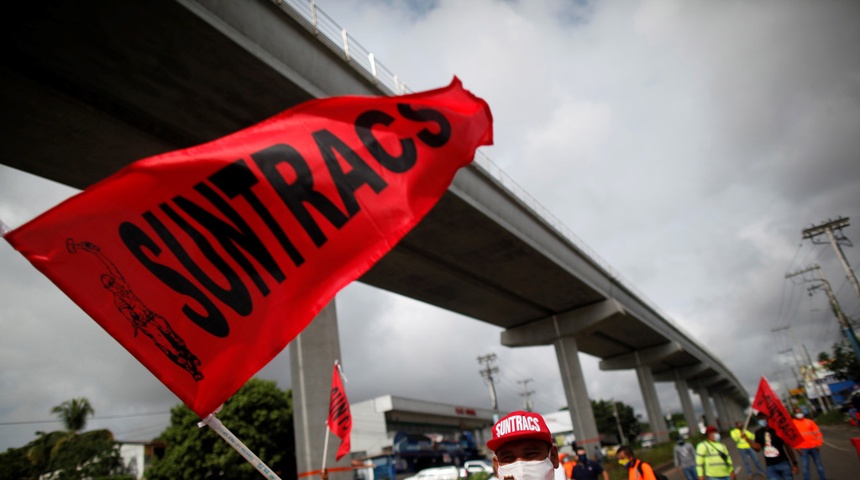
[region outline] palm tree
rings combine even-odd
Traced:
[[[83,397],[65,401],[61,404],[52,408],[51,412],[57,414],[67,430],[72,434],[84,429],[87,421],[87,417],[94,414],[94,410],[87,398]]]

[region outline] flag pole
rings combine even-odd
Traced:
[[[242,443],[230,430],[225,427],[217,417],[213,413],[204,418],[198,425],[202,427],[204,424],[208,426],[219,435],[266,478],[272,480],[281,480],[281,478],[275,473],[261,460]]]
[[[326,462],[328,446],[329,440],[330,430],[328,427],[328,423],[326,422],[324,447],[322,459],[322,463],[321,470],[325,470],[325,466]]]
[[[754,409],[750,408],[750,411],[744,423],[743,428],[745,432],[748,428],[749,422],[751,419],[752,414],[753,410]]]
[[[6,234],[12,230],[12,229],[1,220],[0,221],[0,238],[4,238]]]

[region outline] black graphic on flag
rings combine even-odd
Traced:
[[[66,242],[67,250],[72,254],[82,251],[91,253],[107,267],[107,273],[102,274],[100,280],[105,289],[113,293],[115,305],[125,318],[129,320],[134,330],[135,338],[140,331],[153,342],[170,360],[190,373],[196,382],[205,378],[198,369],[201,362],[188,348],[183,340],[172,328],[165,318],[149,309],[138,296],[134,294],[130,286],[114,263],[105,256],[97,245],[86,241],[76,243],[70,238]]]

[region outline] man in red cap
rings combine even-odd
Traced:
[[[514,411],[498,421],[492,428],[492,437],[487,443],[487,447],[494,452],[493,466],[496,477],[502,480],[553,480],[555,470],[559,465],[558,449],[553,443],[551,434],[542,416],[534,412]]]

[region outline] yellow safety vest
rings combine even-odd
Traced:
[[[732,460],[725,445],[718,442],[711,442],[706,440],[699,443],[696,448],[697,457],[696,461],[697,465],[697,475],[700,477],[729,477],[733,470]]]
[[[751,448],[750,444],[742,437],[740,428],[735,428],[730,431],[730,435],[733,440],[736,444],[738,449],[747,449]],[[747,430],[743,430],[746,434],[747,438],[754,438],[753,434]]]

